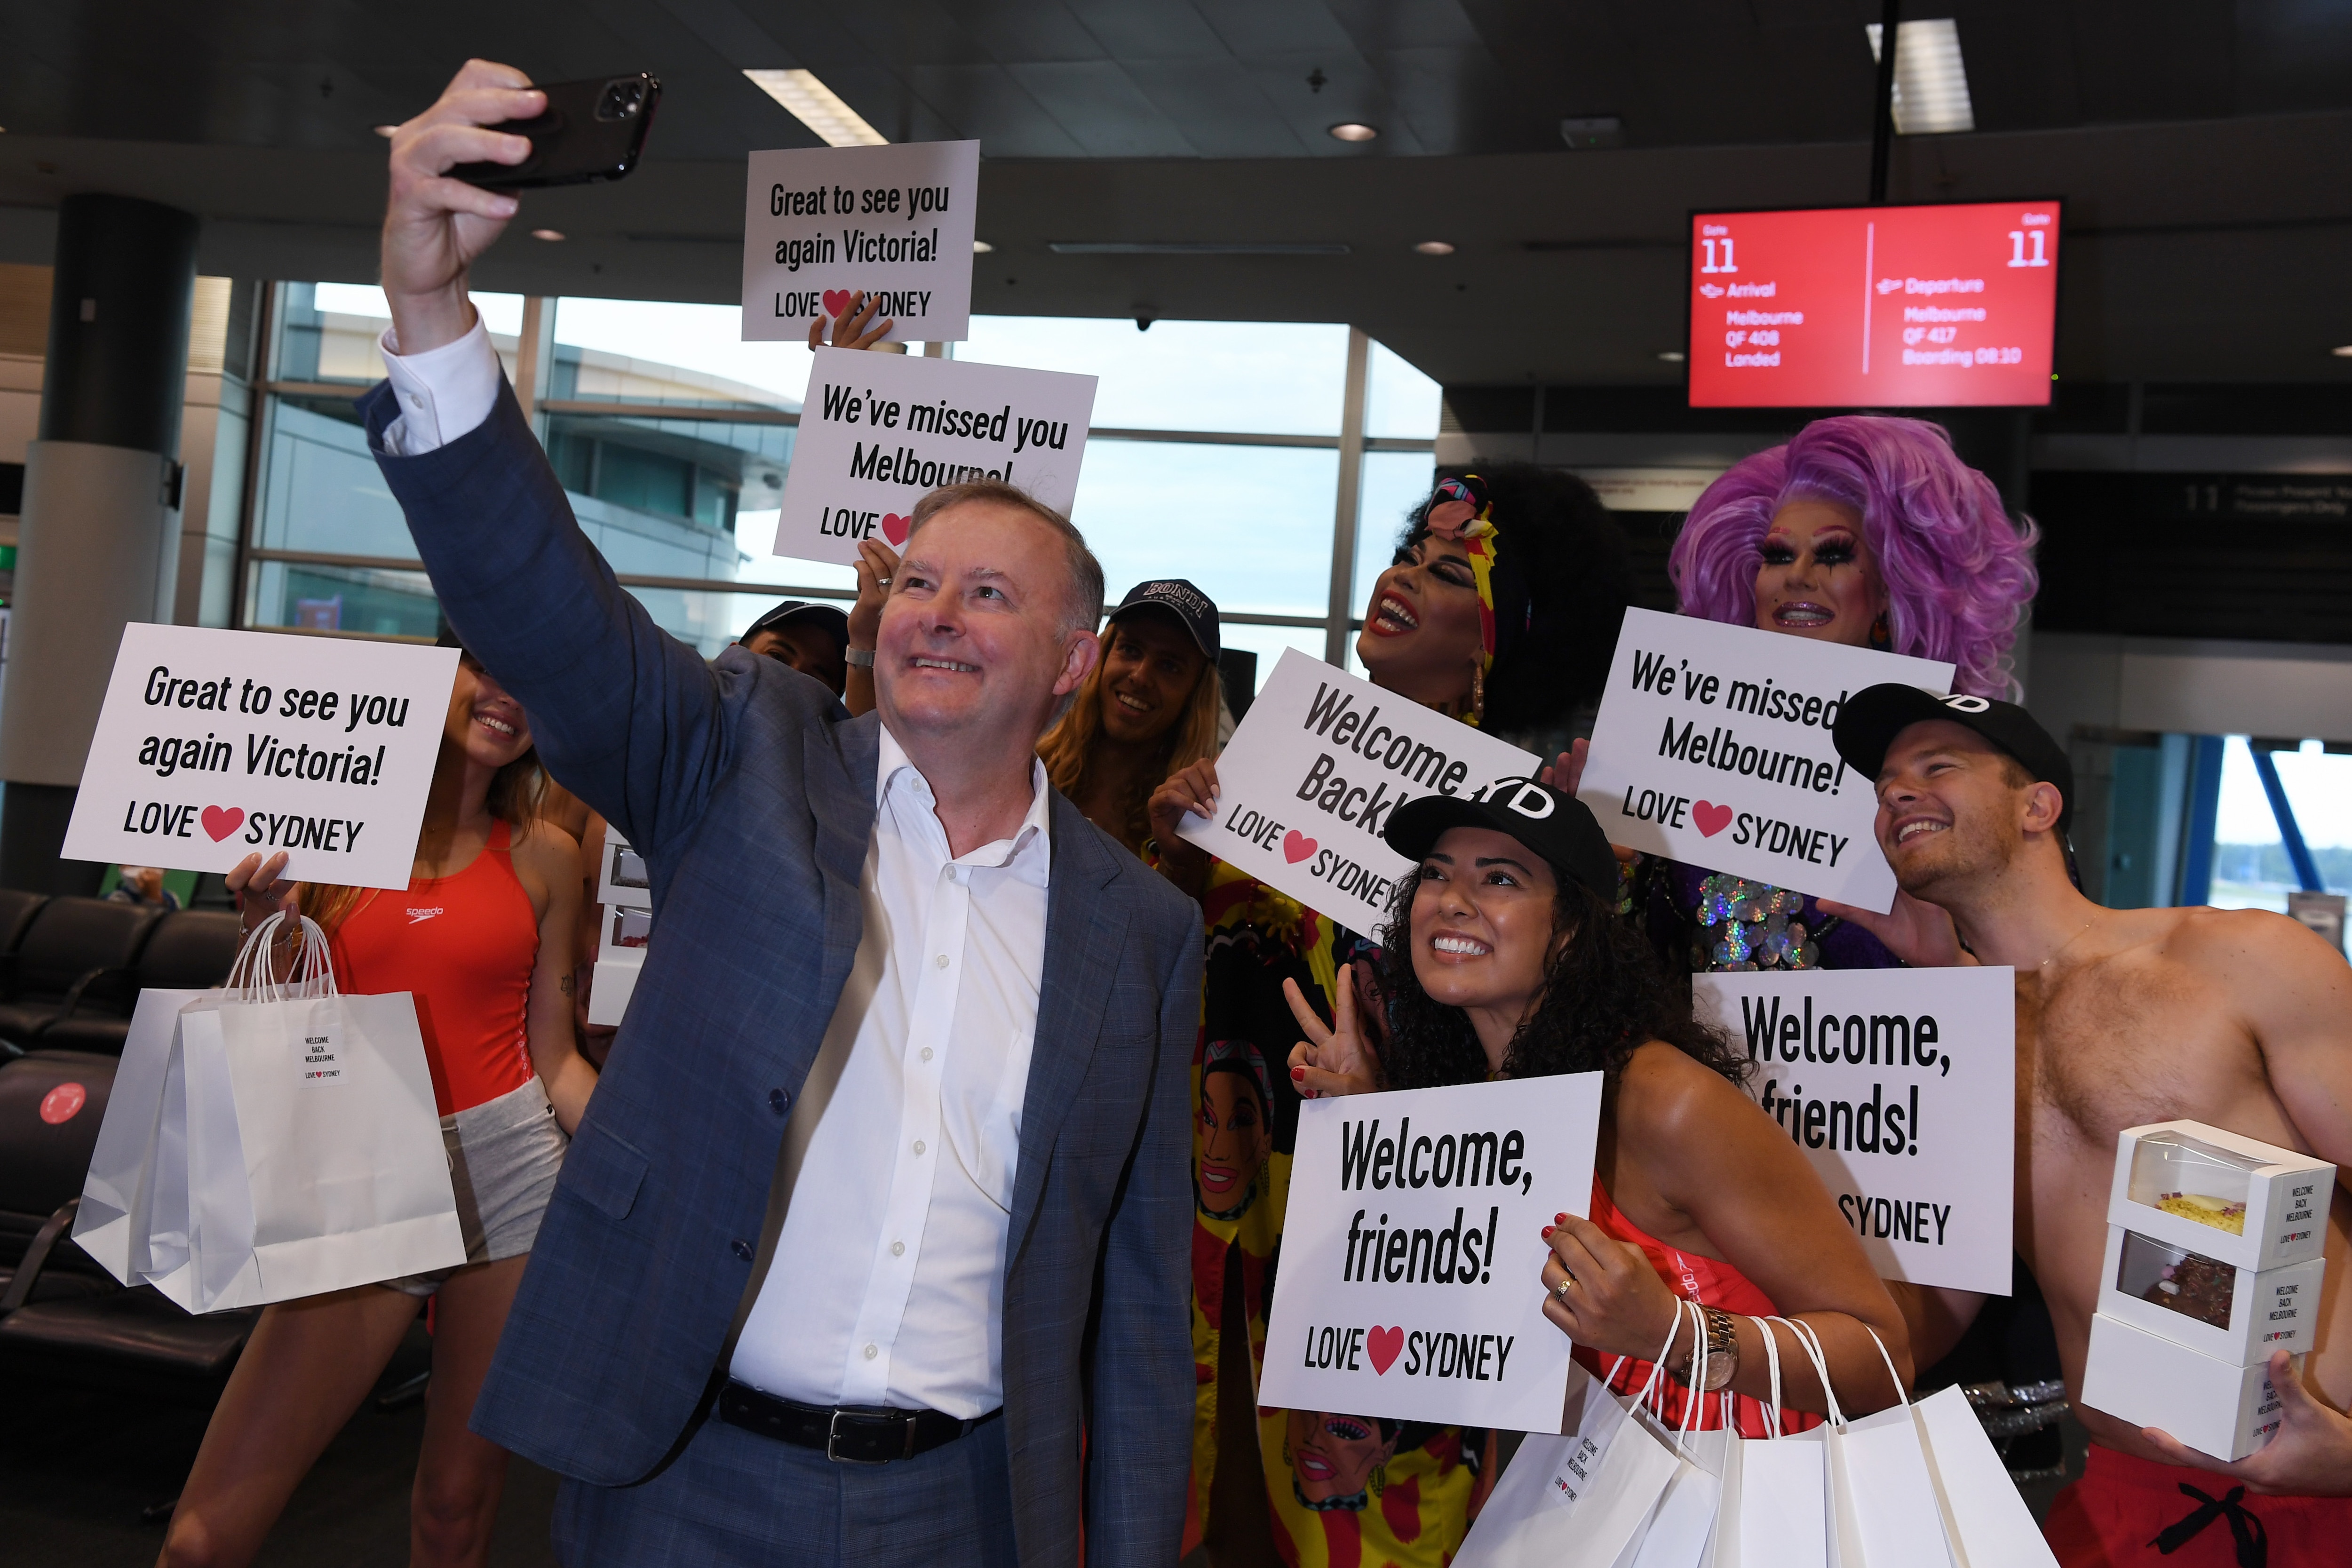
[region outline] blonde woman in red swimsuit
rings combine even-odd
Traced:
[[[1741,1430],[1762,1436],[1769,1372],[1758,1316],[1803,1320],[1820,1336],[1842,1409],[1856,1415],[1895,1404],[1899,1396],[1868,1333],[1874,1329],[1909,1380],[1905,1320],[1811,1168],[1739,1087],[1745,1066],[1723,1038],[1694,1021],[1687,997],[1671,989],[1647,944],[1613,915],[1617,863],[1591,813],[1572,796],[1532,780],[1507,780],[1472,798],[1430,795],[1396,809],[1384,833],[1390,846],[1421,867],[1401,888],[1381,952],[1382,1041],[1376,1050],[1359,1026],[1354,987],[1341,984],[1335,1027],[1326,1027],[1294,988],[1288,999],[1307,1037],[1291,1054],[1292,1077],[1305,1094],[1340,1094],[1599,1069],[1607,1075],[1589,1219],[1563,1214],[1545,1233],[1551,1249],[1541,1272],[1547,1315],[1576,1342],[1578,1358],[1622,1393],[1641,1387],[1670,1325],[1684,1321],[1666,1368],[1685,1376],[1695,1345],[1677,1298],[1707,1307],[1709,1392],[1729,1388]],[[1809,1359],[1785,1341],[1780,1360],[1788,1430],[1814,1425],[1828,1405]],[[1697,1426],[1720,1426],[1720,1400],[1707,1398]],[[1666,1421],[1680,1423],[1685,1387],[1670,1389]]]
[[[287,883],[285,856],[249,857],[229,874],[249,931],[273,911],[301,910],[327,929],[339,987],[352,994],[410,993],[415,998],[467,1249],[467,1264],[436,1276],[401,1279],[267,1307],[211,1420],[160,1555],[162,1564],[242,1564],[252,1560],[304,1475],[370,1392],[428,1295],[435,1298],[433,1360],[425,1435],[412,1496],[411,1563],[478,1564],[485,1559],[508,1455],[466,1428],[563,1156],[596,1078],[574,1047],[570,988],[581,875],[575,841],[534,811],[542,779],[522,709],[467,655],[459,663],[408,889],[404,892]]]

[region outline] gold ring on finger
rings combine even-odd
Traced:
[[[1551,1290],[1551,1294],[1563,1307],[1568,1305],[1568,1291],[1580,1282],[1572,1272],[1563,1269],[1566,1278]]]

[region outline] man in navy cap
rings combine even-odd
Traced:
[[[2352,1291],[2336,1285],[2352,1258],[2352,1198],[2338,1184],[2327,1223],[2328,1280],[2313,1351],[2298,1378],[2284,1351],[2271,1359],[2283,1421],[2272,1443],[2231,1464],[2080,1402],[2105,1242],[2106,1202],[2120,1130],[2187,1118],[2352,1166],[2352,968],[2315,933],[2277,913],[2204,908],[2107,910],[2085,898],[2069,878],[2065,856],[2074,781],[2063,749],[2020,706],[1888,683],[1864,689],[1845,703],[1833,734],[1843,761],[1878,786],[1877,837],[1903,891],[1890,916],[1840,907],[1911,963],[2011,965],[2016,975],[2019,1175],[2015,1235],[2051,1309],[2070,1400],[2093,1440],[2085,1477],[2059,1496],[2046,1530],[2062,1563],[2136,1563],[2161,1533],[2166,1554],[2211,1527],[2218,1542],[2263,1523],[2275,1563],[2331,1560],[2352,1535],[2352,1423],[2339,1410],[2352,1399]],[[1940,1359],[1974,1319],[1981,1295],[1896,1285],[1921,1365]],[[2200,1504],[2229,1490],[2210,1470],[2234,1477],[2255,1495]],[[2222,1545],[2200,1542],[2198,1561],[2221,1561]]]

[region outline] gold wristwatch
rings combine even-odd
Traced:
[[[1734,1316],[1717,1308],[1703,1306],[1699,1310],[1705,1320],[1707,1354],[1705,1385],[1697,1392],[1713,1393],[1727,1387],[1737,1374],[1739,1357]],[[1696,1346],[1672,1373],[1679,1382],[1689,1384],[1692,1364],[1696,1359]]]

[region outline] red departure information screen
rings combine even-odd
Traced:
[[[1696,214],[1692,218],[1689,291],[1688,398],[1692,406],[1868,406],[2042,405],[2050,403],[2061,205],[2053,201]]]

